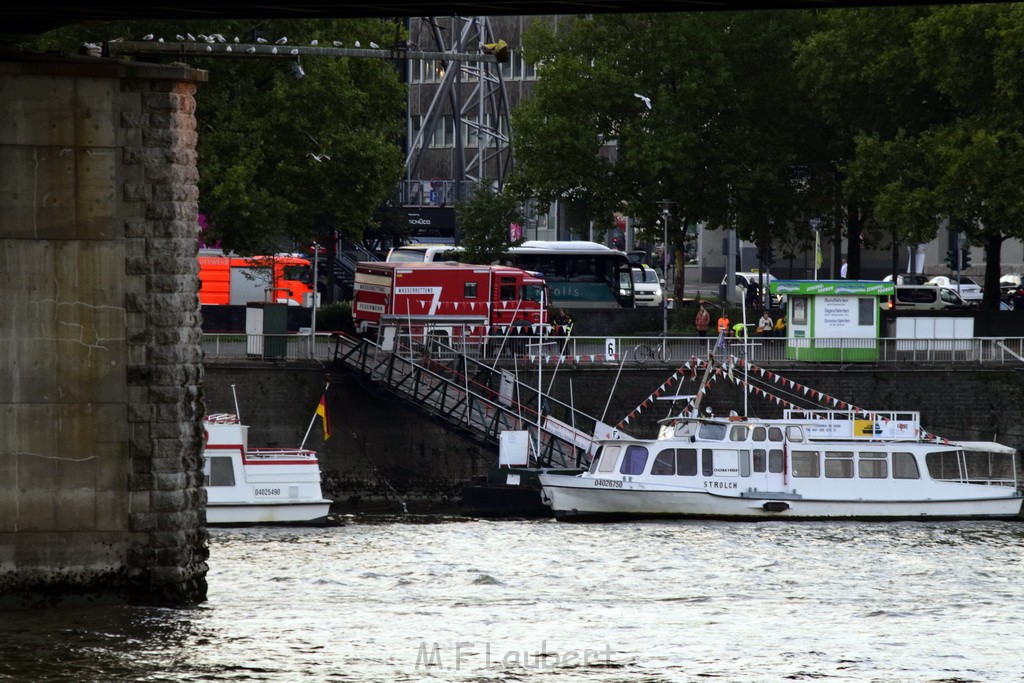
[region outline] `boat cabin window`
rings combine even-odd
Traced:
[[[698,438],[709,440],[724,440],[726,435],[726,425],[714,423],[701,423],[699,431]]]
[[[803,441],[803,432],[801,427],[795,426],[788,426],[786,429],[787,439],[791,442],[798,443]]]
[[[709,449],[704,449],[702,452],[702,475],[706,477],[712,477],[714,472],[713,463],[713,451]]]
[[[665,449],[658,454],[652,466],[651,475],[657,475],[697,476],[697,449]]]
[[[764,449],[755,449],[752,451],[753,471],[757,473],[762,473],[766,471],[767,455],[767,451]]]
[[[641,446],[629,445],[626,449],[619,472],[624,475],[638,475],[643,474],[649,454],[647,449]]]
[[[595,474],[599,465],[604,448],[603,446],[599,446],[594,456],[588,471],[591,474]]]
[[[675,437],[684,437],[695,436],[697,433],[697,424],[692,422],[684,422],[676,427],[675,432]]]
[[[878,452],[860,452],[858,455],[858,476],[863,479],[882,479],[887,478],[887,467],[886,454]]]
[[[749,477],[751,473],[750,454],[750,450],[741,450],[739,453],[739,466],[740,476],[745,477]]]
[[[912,453],[904,452],[897,452],[893,454],[892,474],[894,479],[919,479],[920,475],[917,463]]]
[[[613,471],[621,449],[621,446],[615,445],[617,446],[605,446],[598,467],[598,472],[607,473]]]
[[[770,473],[780,473],[783,471],[784,459],[784,454],[782,449],[770,449],[768,455],[768,468]]]
[[[234,472],[231,457],[208,457],[210,468],[210,472],[206,482],[206,486],[235,486],[235,481]]]
[[[730,441],[745,441],[747,440],[749,428],[743,425],[733,425],[730,431]]]
[[[675,456],[674,449],[667,449],[659,452],[652,466],[651,475],[655,476],[668,475],[675,475]]]
[[[779,442],[783,441],[783,432],[781,428],[776,426],[768,428],[768,434],[769,440],[775,442]]]
[[[802,451],[794,450],[792,454],[792,473],[795,478],[816,478],[820,476],[820,465],[818,452],[814,451]]]
[[[839,451],[826,451],[824,472],[826,478],[853,478],[854,465],[853,456],[853,452]]]
[[[767,438],[767,431],[765,427],[761,426],[753,427],[752,434],[752,440],[758,442],[764,442]]]
[[[945,450],[926,454],[925,460],[929,476],[933,479],[942,480],[960,480],[964,479],[960,464],[961,466],[960,452],[956,450]]]

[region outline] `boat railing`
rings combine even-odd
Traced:
[[[317,456],[315,451],[307,449],[271,448],[252,448],[246,451],[246,459],[251,460],[316,460]]]

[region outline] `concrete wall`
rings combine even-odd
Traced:
[[[0,259],[0,355],[0,603],[70,595],[172,603],[195,602],[205,598],[206,547],[200,455],[199,389],[201,382],[195,248],[197,204],[195,149],[194,90],[205,74],[182,67],[160,67],[89,58],[69,59],[10,55],[0,62]]]
[[[207,362],[205,392],[209,412],[235,412],[230,385],[235,385],[243,420],[251,426],[250,443],[255,446],[294,446],[300,444],[327,381],[331,382],[327,396],[334,435],[324,443],[317,423],[305,445],[320,452],[325,494],[336,501],[336,511],[399,511],[401,500],[411,509],[454,509],[461,484],[496,463],[496,455],[423,417],[404,402],[359,377],[341,371],[332,377],[327,370],[309,362],[280,364]],[[948,367],[940,365],[897,368],[879,366],[795,365],[773,365],[771,371],[867,410],[920,411],[924,428],[943,437],[971,440],[995,440],[1024,449],[1024,429],[1020,426],[1024,401],[1024,367]],[[558,371],[554,375],[553,396],[613,425],[631,413],[635,416],[621,428],[632,435],[654,437],[658,420],[668,415],[669,403],[655,400],[647,407],[636,410],[675,374],[675,368],[631,369],[619,373],[614,365]],[[721,378],[713,383],[706,403],[719,415],[743,411],[743,391]],[[773,401],[748,395],[749,414],[762,417],[780,416],[783,408]],[[661,391],[663,395],[695,393],[700,380],[684,373]],[[787,401],[800,392],[774,382],[770,391]]]

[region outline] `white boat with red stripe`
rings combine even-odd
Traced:
[[[331,502],[322,495],[320,468],[316,453],[308,449],[248,448],[248,426],[241,423],[236,414],[220,413],[207,416],[204,420],[204,435],[205,441],[203,469],[207,496],[207,524],[213,526],[284,525],[310,525],[327,524]]]

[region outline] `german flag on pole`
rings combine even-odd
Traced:
[[[316,409],[316,414],[321,417],[323,430],[323,437],[325,441],[329,439],[331,435],[331,431],[327,408],[326,397],[326,393],[324,393]]]

